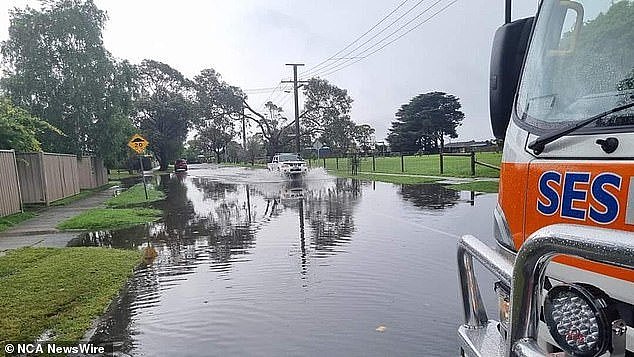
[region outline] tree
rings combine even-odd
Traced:
[[[246,141],[246,148],[245,148],[247,159],[253,164],[257,158],[264,157],[267,153],[265,147],[264,141],[261,133],[259,133],[254,135],[247,138]]]
[[[59,130],[46,122],[29,114],[26,110],[16,107],[6,98],[0,98],[0,149],[13,149],[19,151],[41,151],[41,144],[38,138],[43,132],[50,131],[61,137],[64,135]]]
[[[130,72],[121,69],[126,64],[118,63],[103,46],[102,31],[107,17],[105,13],[97,8],[92,0],[59,0],[55,1],[42,1],[42,11],[30,8],[12,10],[10,14],[9,39],[2,43],[2,49],[4,68],[3,89],[15,104],[26,109],[31,113],[63,131],[66,135],[62,137],[50,130],[41,134],[42,149],[53,151],[78,154],[91,153],[105,155],[113,152],[114,142],[120,145],[120,140],[108,140],[112,138],[120,138],[121,134],[105,131],[114,129],[127,119],[132,109],[130,95],[131,83]]]
[[[260,133],[265,143],[266,153],[269,157],[278,152],[289,151],[294,151],[289,147],[294,138],[293,133],[294,123],[295,122],[282,115],[283,109],[270,101],[264,104],[268,115],[264,115],[252,109],[245,100],[244,102],[245,108],[249,110],[253,115],[247,115],[248,118],[256,123],[260,129]]]
[[[149,148],[153,151],[159,162],[161,171],[167,170],[168,164],[176,158],[183,148],[183,144],[192,120],[193,95],[192,83],[183,76],[180,72],[166,64],[152,60],[144,60],[139,68],[139,96],[137,100],[134,121],[135,126],[143,133],[150,143]]]
[[[454,138],[458,136],[456,130],[464,118],[464,114],[460,110],[461,106],[458,97],[442,92],[431,92],[429,93],[421,94],[411,99],[409,103],[402,105],[396,114],[396,121],[392,122],[392,127],[389,132],[387,140],[394,151],[413,151],[422,150],[428,152],[437,150],[444,146],[444,136]]]
[[[331,84],[326,80],[318,78],[312,78],[306,85],[304,89],[304,93],[306,97],[304,113],[302,114],[303,122],[303,131],[304,135],[310,137],[312,142],[318,133],[321,141],[329,144],[334,152],[345,153],[351,145],[353,134],[355,129],[355,125],[351,120],[349,115],[353,101],[347,93],[347,91]]]
[[[299,114],[300,124],[300,140],[305,147],[319,137],[330,144],[337,150],[345,152],[352,142],[351,138],[354,130],[354,124],[350,119],[349,113],[351,109],[352,99],[348,96],[347,91],[336,86],[323,79],[313,78],[304,86],[304,94],[306,98],[303,113]],[[282,108],[269,101],[264,105],[268,113],[262,114],[254,110],[246,101],[246,96],[244,102],[245,107],[250,113],[247,117],[258,125],[265,141],[268,155],[272,155],[277,152],[295,150],[291,144],[295,138],[294,120],[282,115]]]
[[[232,141],[233,133],[228,133],[213,126],[207,126],[199,131],[195,139],[195,145],[203,154],[214,154],[218,163],[223,161],[221,155],[225,150],[227,145]]]
[[[367,152],[371,150],[372,137],[375,132],[374,128],[367,124],[363,124],[359,125],[356,125],[353,135],[355,142],[358,146],[363,152]]]
[[[196,91],[195,123],[199,132],[198,138],[201,140],[207,140],[210,142],[204,144],[203,148],[209,152],[214,152],[219,163],[221,159],[220,154],[232,140],[236,134],[234,127],[235,121],[241,118],[243,110],[243,99],[244,95],[241,90],[222,81],[220,75],[212,69],[206,69],[194,78],[194,87]]]

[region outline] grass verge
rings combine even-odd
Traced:
[[[474,181],[476,182],[463,183],[450,185],[446,186],[454,190],[467,191],[472,191],[490,193],[498,193],[499,187],[499,182],[489,181]]]
[[[92,230],[100,230],[121,228],[154,221],[158,220],[161,216],[161,210],[146,208],[122,209],[107,209],[97,208],[86,211],[59,224],[57,228],[63,230],[73,229]]]
[[[149,199],[146,200],[145,191],[142,183],[139,183],[122,192],[117,196],[110,199],[105,202],[106,206],[113,208],[119,208],[136,206],[165,199],[165,194],[154,187],[155,186],[147,183],[147,190]]]
[[[33,217],[37,216],[37,214],[33,212],[24,211],[26,212],[18,213],[0,218],[0,232],[1,232],[9,228]]]
[[[121,289],[140,261],[140,254],[136,251],[84,247],[80,248],[24,248],[10,251],[0,259],[0,346],[9,341],[33,341],[45,331],[51,331],[56,341],[75,341],[81,338],[94,319],[101,315],[110,302]]]
[[[418,184],[433,183],[438,181],[438,179],[421,176],[420,177],[412,176],[383,175],[379,173],[371,174],[362,174],[352,175],[346,171],[329,170],[330,173],[340,177],[383,182],[399,184]],[[445,185],[449,188],[461,191],[472,191],[488,193],[497,193],[499,188],[499,183],[495,181],[473,181],[475,182]]]
[[[140,177],[140,175],[137,171],[131,174],[127,171],[119,172],[114,172],[112,169],[111,172],[108,176],[109,181],[116,181],[128,178],[139,177]]]
[[[382,174],[361,174],[353,175],[346,171],[335,171],[333,170],[329,172],[337,176],[341,177],[372,181],[376,181],[399,184],[411,184],[432,183],[437,181],[437,179],[420,176],[421,177],[409,176],[381,175]]]

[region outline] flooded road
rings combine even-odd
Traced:
[[[99,245],[139,249],[150,244],[159,252],[156,260],[136,272],[126,290],[98,328],[93,340],[99,342],[114,341],[118,351],[135,356],[316,355],[418,355],[435,356],[458,355],[456,328],[461,322],[456,267],[456,239],[466,232],[490,241],[492,213],[497,195],[479,195],[451,190],[438,185],[416,185],[406,186],[335,178],[315,170],[300,182],[288,182],[263,170],[192,165],[187,175],[161,177],[159,185],[168,193],[168,199],[163,203],[166,217],[159,223],[116,231],[85,234],[74,245]]]

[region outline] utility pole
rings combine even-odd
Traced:
[[[242,129],[243,145],[243,149],[246,150],[246,126],[245,121],[244,106],[242,109]]]
[[[307,81],[298,81],[297,74],[297,66],[304,66],[304,64],[295,63],[285,64],[288,66],[293,66],[293,81],[282,81],[282,83],[293,83],[294,91],[295,120],[295,134],[296,136],[295,141],[296,151],[298,155],[301,151],[300,142],[300,137],[299,114],[298,90],[299,86],[298,83],[307,83]]]

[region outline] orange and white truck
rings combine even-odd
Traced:
[[[492,128],[496,137],[504,140],[498,201],[494,214],[494,230],[497,246],[491,248],[473,236],[463,236],[458,243],[458,268],[465,322],[458,330],[462,356],[634,356],[634,2],[630,0],[541,0],[535,17],[511,21],[511,0],[506,0],[506,22],[495,34],[491,59],[490,106]],[[498,280],[493,287],[479,287],[474,268],[474,260],[483,266]],[[498,317],[489,317],[480,289],[496,290]]]

